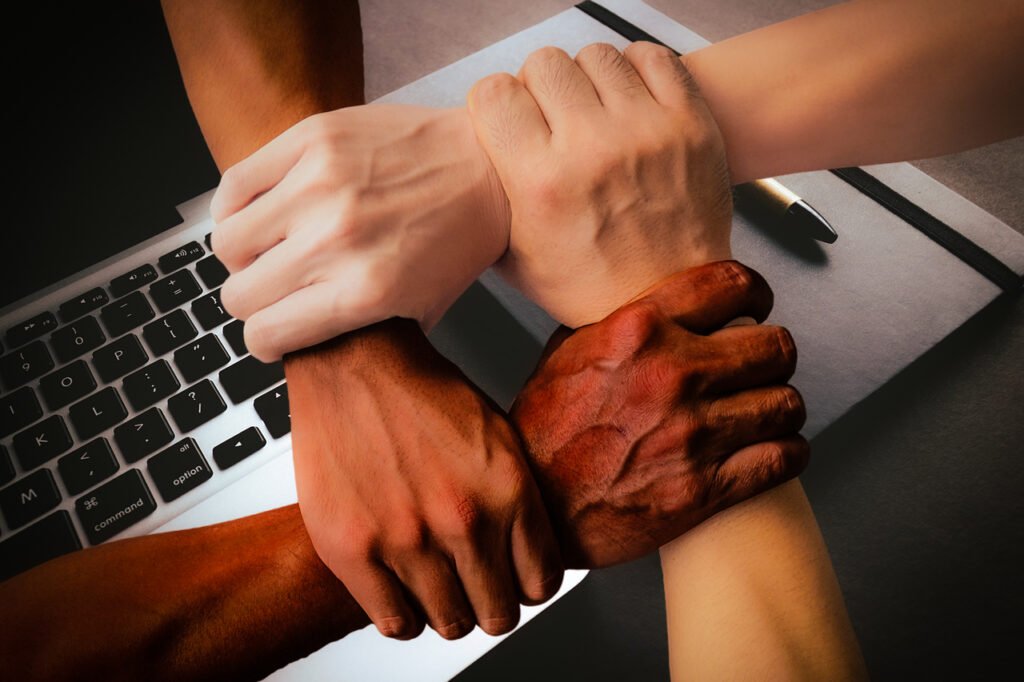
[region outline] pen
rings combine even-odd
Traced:
[[[740,208],[750,208],[781,224],[787,229],[791,229],[822,242],[832,243],[837,240],[838,234],[826,219],[803,199],[774,179],[768,178],[740,185],[735,188],[737,204]]]

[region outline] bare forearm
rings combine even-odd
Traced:
[[[5,623],[17,623],[0,642],[0,656],[11,679],[77,679],[84,674],[99,679],[258,679],[370,622],[346,590],[319,560],[305,532],[297,505],[192,531],[153,535],[114,543],[68,555],[0,584],[0,602]]]
[[[734,183],[797,171],[923,158],[962,150],[1024,133],[1024,90],[1015,86],[1024,80],[1024,4],[1011,0],[965,3],[958,0],[861,0],[832,7],[729,39],[687,55],[684,60],[697,81],[723,133]]]
[[[866,680],[866,672],[827,551],[807,500],[798,481],[793,481],[725,511],[661,549],[666,598],[672,679],[803,679]]]

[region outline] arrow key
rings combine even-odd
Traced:
[[[257,398],[254,402],[254,406],[258,414],[264,422],[271,436],[278,439],[290,432],[290,413],[287,386],[282,385]]]
[[[265,439],[257,427],[249,427],[231,438],[216,446],[213,450],[213,459],[221,470],[229,468],[263,448],[267,444]]]

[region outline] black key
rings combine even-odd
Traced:
[[[142,324],[151,320],[155,317],[155,313],[144,296],[141,292],[136,292],[104,307],[101,311],[101,318],[110,336],[114,338],[137,327]]]
[[[231,319],[231,317],[222,306],[220,298],[220,291],[219,289],[193,301],[191,308],[192,312],[204,330],[208,331]]]
[[[135,462],[156,451],[173,440],[173,434],[167,421],[162,412],[157,408],[153,408],[119,425],[114,431],[114,438],[126,461],[130,463]]]
[[[250,427],[231,438],[214,447],[213,452],[213,458],[220,469],[226,469],[234,465],[263,448],[267,444],[265,439],[257,427]]]
[[[220,381],[232,402],[237,404],[251,397],[261,391],[284,379],[283,365],[279,362],[265,364],[250,355],[223,370],[219,374]]]
[[[192,490],[212,477],[212,471],[202,454],[194,439],[189,438],[153,456],[147,463],[147,468],[157,488],[165,502],[169,502]]]
[[[106,439],[100,438],[58,459],[58,471],[70,495],[78,494],[107,478],[117,471],[119,466]]]
[[[42,410],[32,388],[26,386],[10,394],[0,397],[0,438],[5,437],[27,426],[42,416]]]
[[[101,346],[107,340],[94,317],[89,316],[63,327],[52,334],[50,340],[58,360],[62,363],[67,362]]]
[[[59,511],[18,533],[0,544],[0,582],[4,581],[50,560],[82,548],[81,543],[75,530],[69,512]]]
[[[158,274],[152,265],[146,264],[131,271],[112,280],[110,284],[111,293],[117,298],[136,290],[147,283],[154,281],[158,278]]]
[[[219,259],[212,255],[196,263],[196,271],[207,288],[212,289],[220,287],[229,276],[229,272]]]
[[[62,417],[57,414],[52,416],[15,435],[12,442],[16,456],[23,470],[30,470],[46,462],[69,449],[72,445],[71,437]]]
[[[229,363],[229,357],[219,340],[212,334],[207,334],[198,340],[176,351],[174,355],[175,363],[187,382],[192,382]]]
[[[290,432],[290,413],[287,386],[282,385],[255,399],[254,404],[256,411],[265,424],[272,438],[279,438]]]
[[[69,407],[69,417],[80,441],[87,440],[122,421],[127,416],[127,412],[122,401],[115,388],[108,387]]]
[[[6,447],[0,444],[0,485],[3,485],[14,479],[16,473],[13,464],[9,455],[8,455]]]
[[[51,411],[56,410],[87,395],[96,388],[96,382],[89,368],[84,360],[79,360],[57,370],[45,376],[40,380],[39,387],[46,405]]]
[[[206,248],[212,251],[212,232],[208,233],[204,236],[204,241]]]
[[[165,360],[159,360],[125,377],[122,386],[131,406],[136,410],[142,410],[171,395],[179,388],[180,384]]]
[[[242,357],[249,353],[244,341],[244,322],[241,320],[235,320],[225,325],[223,332],[224,336],[237,356]]]
[[[192,430],[221,414],[226,410],[226,405],[214,386],[209,380],[205,380],[184,390],[168,400],[168,408],[180,431],[187,432]]]
[[[102,381],[109,382],[121,377],[130,372],[143,366],[147,362],[148,357],[137,337],[133,335],[126,335],[96,351],[92,357],[92,361],[96,368]]]
[[[184,311],[178,310],[143,327],[143,336],[155,356],[161,355],[196,337],[198,332]]]
[[[109,298],[106,292],[102,288],[97,287],[77,297],[64,302],[59,307],[58,311],[61,318],[64,322],[70,322],[89,312],[93,311],[109,302]]]
[[[76,513],[84,528],[87,538],[91,545],[97,545],[109,539],[150,515],[157,508],[153,498],[139,470],[132,469],[120,475],[77,500],[75,504]]]
[[[175,271],[196,260],[205,255],[205,251],[198,242],[192,241],[180,248],[161,256],[158,262],[161,271],[165,274]]]
[[[187,270],[181,270],[156,282],[150,288],[150,294],[160,311],[166,312],[200,295],[202,291],[200,286],[191,273]]]
[[[57,328],[57,320],[51,312],[43,312],[8,329],[6,333],[8,344],[13,348],[20,346],[40,336]]]
[[[11,528],[15,529],[27,524],[52,509],[59,504],[61,497],[51,472],[44,468],[19,480],[0,491],[0,509]]]
[[[53,359],[42,341],[36,341],[20,349],[0,358],[0,377],[8,391],[16,388],[40,376],[53,369],[54,365]]]

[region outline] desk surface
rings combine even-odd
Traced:
[[[1020,407],[1024,402],[1024,304],[1019,300],[993,304],[813,441],[814,459],[803,480],[831,551],[852,618],[874,679],[960,679],[1008,669],[1024,601],[1020,580],[1024,517],[1018,512],[1024,472],[1019,453],[1024,436]],[[668,679],[660,571],[655,557],[593,574],[580,587],[461,675],[464,682],[531,679],[642,680]],[[368,98],[372,99],[573,5],[563,0],[498,1],[452,0],[442,3],[381,0],[363,3]],[[919,162],[919,167],[1024,233],[1024,142],[1023,138],[967,153]],[[714,41],[831,4],[820,0],[648,0],[653,6]]]

